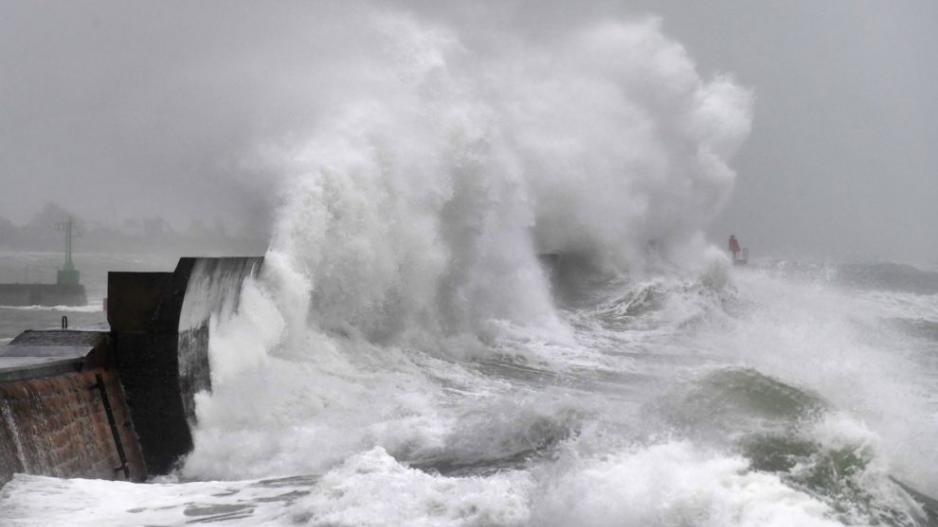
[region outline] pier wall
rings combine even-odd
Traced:
[[[110,338],[106,332],[84,331],[26,331],[0,350],[0,484],[18,472],[64,477],[88,477],[112,479],[143,480],[145,472],[132,421],[126,405],[122,387],[116,373],[107,367],[111,348]]]
[[[193,447],[191,429],[195,422],[194,394],[211,389],[209,343],[212,316],[227,316],[237,310],[242,282],[257,274],[263,259],[250,258],[182,258],[173,272],[151,273],[109,272],[107,309],[110,331],[28,330],[6,345],[0,345],[0,486],[18,472],[61,477],[79,477],[141,481],[150,476],[168,473]]]
[[[39,474],[61,477],[78,477],[140,481],[146,477],[130,418],[123,401],[122,388],[115,374],[99,368],[86,371],[59,375],[49,378],[32,379],[0,384],[0,484],[6,481],[16,472]],[[108,399],[115,426],[111,425],[104,402],[105,395]],[[118,440],[122,448],[124,460],[117,446]]]
[[[0,486],[18,472],[50,476],[114,479],[137,481],[172,471],[180,459],[192,449],[192,427],[195,422],[194,394],[212,388],[208,353],[212,316],[227,316],[237,310],[242,282],[258,273],[263,258],[181,258],[174,272],[152,273],[111,272],[108,276],[107,316],[111,331],[27,330],[8,344],[0,346]]]
[[[173,273],[136,273],[110,272],[108,283],[108,318],[114,343],[115,365],[127,394],[127,402],[133,416],[148,474],[164,474],[170,472],[178,460],[193,448],[191,428],[195,421],[194,397],[199,391],[211,389],[209,361],[209,320],[214,315],[224,315],[236,311],[242,282],[257,273],[264,259],[257,257],[228,257],[224,258],[181,258]]]

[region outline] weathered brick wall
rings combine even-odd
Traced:
[[[120,459],[100,390],[95,388],[98,374],[103,379],[120,440],[124,450],[131,480],[142,480],[145,476],[142,460],[126,408],[121,386],[115,374],[101,368],[51,377],[0,383],[0,485],[17,472],[63,477],[84,477],[108,479],[125,479]]]

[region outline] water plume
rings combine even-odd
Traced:
[[[278,172],[282,198],[262,276],[246,285],[243,314],[212,326],[213,394],[199,398],[196,447],[184,471],[194,477],[261,476],[291,469],[320,472],[349,454],[380,446],[397,456],[432,458],[447,450],[453,428],[473,412],[452,399],[453,391],[501,393],[505,385],[458,363],[465,358],[551,363],[576,355],[579,346],[558,313],[540,254],[568,254],[612,273],[637,275],[649,271],[697,270],[712,265],[701,231],[729,194],[735,175],[726,163],[749,130],[751,94],[724,76],[703,80],[682,47],[662,34],[658,19],[577,23],[548,42],[506,29],[494,46],[472,46],[477,40],[453,27],[411,13],[378,10],[356,13],[357,33],[345,36],[330,31],[337,57],[325,57],[325,74],[309,94],[316,123],[263,146],[258,158]],[[525,422],[538,414],[516,406],[520,400],[497,396],[490,403]],[[539,398],[535,404],[565,409],[566,403]],[[271,394],[262,387],[270,383],[290,388]],[[245,340],[245,326],[261,337]],[[262,423],[246,428],[246,414]],[[562,423],[554,434],[567,434]]]
[[[343,98],[338,87],[328,88],[330,109],[302,138],[267,149],[275,164],[286,172],[284,202],[277,216],[270,254],[303,279],[289,286],[308,298],[309,322],[320,328],[360,332],[370,340],[387,338],[415,326],[446,333],[473,332],[489,318],[543,324],[554,318],[548,284],[536,257],[545,253],[580,253],[617,271],[639,273],[664,260],[679,268],[698,264],[704,251],[703,230],[730,193],[735,175],[727,162],[749,131],[751,94],[725,76],[702,80],[683,47],[663,35],[657,19],[579,24],[548,42],[503,34],[499,48],[472,49],[455,29],[429,23],[412,14],[380,12],[367,16],[366,39],[376,47],[350,63],[355,73],[339,76],[341,82],[354,81]]]

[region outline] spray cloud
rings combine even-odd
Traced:
[[[662,34],[658,19],[578,24],[549,42],[513,34],[498,35],[498,45],[475,48],[455,29],[406,13],[367,12],[355,43],[336,42],[336,48],[352,50],[318,81],[319,118],[299,140],[294,136],[264,150],[285,176],[283,205],[278,213],[268,260],[281,286],[274,296],[292,301],[287,309],[323,329],[359,332],[371,340],[388,338],[414,326],[452,333],[476,328],[487,319],[503,319],[518,322],[549,322],[553,317],[549,288],[536,258],[543,253],[580,253],[622,271],[639,272],[651,265],[646,257],[649,241],[666,260],[688,266],[703,252],[702,230],[726,200],[736,176],[726,163],[749,132],[751,95],[726,76],[703,81],[683,48]]]

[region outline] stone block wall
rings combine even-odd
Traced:
[[[17,472],[63,477],[142,480],[146,476],[136,438],[124,402],[121,386],[115,373],[98,368],[50,377],[0,383],[0,485]],[[114,423],[109,420],[103,395],[98,383],[99,378],[103,382]],[[123,452],[124,462],[119,452],[121,448]]]

